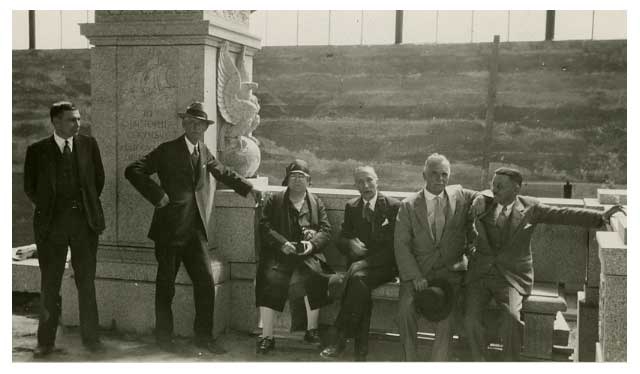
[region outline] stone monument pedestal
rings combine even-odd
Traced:
[[[155,323],[154,304],[156,263],[152,241],[146,238],[154,208],[125,180],[124,171],[127,165],[143,156],[162,143],[176,138],[184,133],[177,112],[183,112],[192,101],[201,101],[209,117],[221,122],[217,112],[216,97],[218,50],[223,43],[229,42],[231,53],[238,53],[246,46],[247,71],[251,72],[253,55],[260,45],[259,38],[249,33],[249,11],[160,10],[95,11],[95,23],[80,25],[81,31],[91,42],[92,131],[100,146],[105,170],[105,186],[101,196],[107,228],[100,237],[96,278],[96,289],[101,326],[137,332],[150,332]],[[214,327],[216,335],[228,328],[232,289],[230,278],[230,264],[216,242],[214,196],[213,187],[204,213],[216,289]],[[191,335],[194,314],[192,286],[186,272],[181,269],[176,282],[176,294],[173,302],[175,331],[179,335]],[[63,324],[78,325],[78,310],[72,273],[63,280]],[[213,124],[205,134],[205,144],[216,155],[219,128]]]

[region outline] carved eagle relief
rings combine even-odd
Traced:
[[[245,147],[243,135],[259,144],[258,140],[252,136],[252,131],[259,125],[260,119],[258,114],[260,107],[257,98],[253,95],[252,90],[258,87],[257,83],[249,81],[245,66],[244,59],[246,48],[243,46],[241,53],[238,59],[238,67],[234,62],[229,52],[229,43],[225,42],[220,49],[217,80],[217,101],[220,112],[225,121],[230,125],[225,130],[224,137],[233,143],[233,140],[227,138],[237,138],[237,143],[241,148]]]

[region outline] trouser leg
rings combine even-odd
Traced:
[[[471,351],[473,361],[485,361],[486,340],[485,329],[483,323],[483,316],[491,297],[489,290],[484,286],[483,281],[479,280],[474,283],[467,284],[465,288],[465,311],[464,322],[467,340]]]
[[[522,306],[523,296],[514,288],[505,283],[500,289],[495,292],[495,299],[501,310],[500,333],[503,346],[503,359],[506,361],[519,361],[522,344],[522,336],[524,325],[520,318],[520,313]]]
[[[211,266],[210,258],[208,252],[206,240],[200,235],[196,235],[190,242],[183,253],[182,260],[193,284],[193,293],[195,308],[194,331],[196,339],[211,339],[213,330],[213,319],[215,300],[215,288]]]
[[[99,342],[99,319],[96,296],[95,285],[97,241],[99,237],[87,229],[86,236],[79,240],[73,238],[70,240],[71,258],[71,263],[73,268],[76,287],[78,292],[79,314],[81,333],[83,343],[88,344]]]
[[[414,307],[414,291],[412,282],[402,282],[400,289],[400,295],[397,322],[403,349],[403,361],[417,361],[417,356],[416,350],[417,342],[417,319],[418,317]]]
[[[180,264],[180,260],[177,253],[179,249],[175,246],[156,244],[156,257],[158,264],[156,279],[155,306],[156,323],[155,332],[157,340],[166,340],[171,339],[174,330],[172,310],[172,302],[175,292],[175,280]]]
[[[38,346],[53,346],[55,343],[56,332],[61,311],[61,300],[60,293],[61,283],[66,261],[66,256],[68,248],[68,244],[64,242],[56,242],[46,241],[37,245],[38,259],[41,274],[40,313],[37,334]]]

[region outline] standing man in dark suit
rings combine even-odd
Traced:
[[[519,195],[523,178],[518,170],[507,168],[500,168],[495,171],[492,183],[493,197],[480,195],[477,199],[484,199],[485,210],[475,218],[474,226],[477,231],[476,250],[469,261],[469,267],[466,280],[466,304],[465,325],[473,359],[477,361],[483,361],[486,344],[482,322],[482,316],[492,297],[502,311],[500,330],[503,346],[503,357],[505,361],[518,361],[521,349],[523,324],[520,319],[523,297],[530,294],[533,286],[533,264],[530,244],[536,225],[541,223],[571,225],[597,228],[603,225],[613,214],[622,210],[621,206],[614,206],[603,213],[591,210],[571,208],[556,208],[539,203],[536,199]]]
[[[368,338],[372,308],[371,292],[381,285],[394,279],[397,274],[393,249],[393,237],[397,212],[400,205],[398,200],[384,195],[378,191],[378,176],[371,166],[356,167],[354,174],[355,185],[361,196],[346,203],[341,235],[338,240],[338,248],[348,259],[347,281],[341,303],[341,308],[334,325],[336,332],[336,341],[321,352],[323,358],[337,358],[345,348],[345,338],[355,336],[355,361],[365,361],[368,353]]]
[[[34,230],[41,276],[41,306],[37,337],[38,343],[33,355],[40,358],[53,352],[57,327],[61,309],[60,287],[66,262],[68,247],[71,251],[71,262],[78,294],[81,335],[84,346],[91,351],[102,350],[98,332],[98,314],[94,284],[98,236],[105,228],[103,212],[99,198],[104,185],[104,172],[98,145],[94,138],[78,134],[81,116],[78,110],[71,102],[62,101],[53,104],[50,109],[50,118],[54,128],[54,135],[28,146],[24,167],[24,191],[34,206]]]
[[[196,346],[217,354],[226,353],[212,338],[215,288],[208,249],[206,205],[211,192],[209,173],[244,197],[251,193],[255,200],[257,193],[249,182],[220,163],[209,151],[203,141],[205,130],[216,121],[209,120],[201,102],[193,102],[184,113],[179,113],[185,133],[177,139],[163,143],[142,158],[129,165],[125,171],[126,178],[155,208],[148,237],[155,242],[155,252],[158,263],[155,301],[156,311],[156,340],[160,347],[169,351],[174,351],[172,302],[175,291],[175,279],[182,261],[193,283],[195,307],[194,333]],[[152,174],[157,174],[160,184],[151,179]]]

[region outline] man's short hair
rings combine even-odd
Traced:
[[[377,174],[372,166],[366,165],[355,167],[353,175],[355,180],[357,174],[360,172],[369,172],[374,175],[375,179],[379,179],[378,178]]]
[[[523,177],[520,171],[516,169],[506,167],[502,167],[497,169],[494,173],[496,175],[505,175],[509,177],[512,181],[516,183],[520,186],[522,185]]]
[[[450,168],[450,163],[448,159],[445,156],[438,153],[433,153],[429,156],[428,156],[425,162],[424,166],[423,171],[426,171],[429,167],[431,165],[435,164],[439,164],[441,163],[446,165]]]
[[[70,111],[77,110],[77,109],[74,105],[74,104],[68,101],[60,101],[53,104],[52,105],[50,109],[50,119],[52,120],[63,112],[66,111]]]

